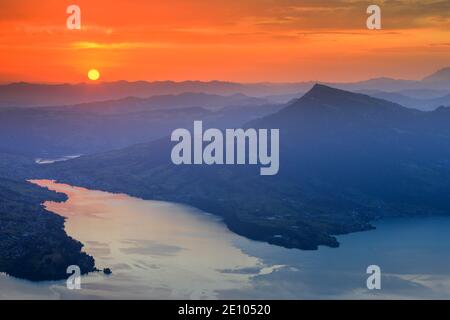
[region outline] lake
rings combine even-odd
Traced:
[[[47,209],[67,218],[65,227],[69,235],[85,244],[84,250],[95,258],[98,268],[111,268],[114,274],[95,273],[82,277],[82,290],[68,290],[64,281],[34,283],[10,277],[4,274],[0,275],[0,299],[244,299],[373,299],[396,298],[401,299],[416,298],[445,299],[450,298],[450,217],[398,218],[376,222],[377,230],[339,236],[340,248],[335,249],[322,247],[317,251],[304,251],[279,247],[246,239],[229,231],[219,218],[187,206],[165,202],[144,200],[121,194],[115,194],[76,187],[47,180],[36,180],[32,183],[69,195],[69,200],[63,203],[48,202],[44,204]],[[380,266],[382,273],[382,290],[368,290],[366,286],[366,267],[374,264]]]
[[[69,156],[64,156],[57,158],[39,158],[35,159],[35,163],[38,164],[42,165],[43,164],[53,164],[53,163],[65,161],[78,158],[79,157],[81,157],[81,155],[67,155]]]

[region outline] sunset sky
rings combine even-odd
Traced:
[[[309,80],[334,81],[350,81],[382,76],[417,79],[446,66],[450,66],[450,0],[408,0],[376,1],[342,0],[327,1],[319,0],[241,0],[237,1],[197,0],[113,0],[0,0],[0,83],[20,81],[57,83],[88,81],[87,72],[93,68],[100,70],[102,81],[130,80],[223,80],[247,82],[287,82]],[[382,31],[372,31],[366,29],[366,9],[369,4],[379,4],[382,9]],[[66,25],[66,7],[72,4],[81,6],[82,30],[67,30]]]

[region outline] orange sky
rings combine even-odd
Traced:
[[[349,81],[381,76],[404,78],[418,78],[450,64],[450,0],[408,0],[374,1],[346,0],[241,0],[237,1],[199,0],[69,0],[0,0],[0,82],[22,81],[39,82],[87,82],[87,70],[95,67],[101,72],[103,81],[127,80],[224,80],[248,82],[269,81],[273,82],[310,80],[333,81]],[[374,2],[382,6],[383,31],[370,31],[366,29],[366,7]],[[82,30],[67,30],[66,25],[66,7],[71,4],[80,5],[82,15]]]

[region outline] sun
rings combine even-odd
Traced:
[[[89,70],[88,74],[88,78],[93,81],[95,81],[99,79],[100,78],[100,74],[98,70],[96,69],[92,69],[90,70]]]

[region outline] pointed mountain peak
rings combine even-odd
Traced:
[[[318,83],[313,86],[311,90],[307,92],[304,96],[296,101],[320,101],[326,103],[330,103],[334,104],[340,101],[373,99],[371,97],[361,94],[339,89]]]
[[[283,119],[286,121],[297,121],[299,116],[304,117],[312,116],[316,118],[337,117],[347,116],[351,118],[355,116],[369,117],[376,116],[388,116],[393,113],[408,112],[408,110],[400,105],[384,100],[371,97],[365,94],[355,93],[335,88],[321,84],[317,84],[302,97],[294,101],[272,117],[266,117],[279,120]]]
[[[312,89],[305,94],[304,97],[321,97],[321,98],[328,95],[340,95],[344,94],[349,95],[347,94],[353,94],[350,92],[338,89],[325,85],[318,83],[316,83],[312,88]]]

